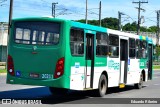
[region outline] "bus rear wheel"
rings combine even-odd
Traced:
[[[100,77],[99,81],[98,88],[96,91],[97,96],[99,97],[103,97],[106,93],[108,87],[107,83],[107,79],[105,75],[103,73]]]
[[[135,86],[136,89],[141,89],[143,85],[143,74],[141,72],[139,83],[136,83]]]
[[[49,87],[49,89],[52,95],[57,95],[62,96],[67,94],[68,90],[69,89],[61,88]]]

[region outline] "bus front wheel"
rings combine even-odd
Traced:
[[[97,96],[99,97],[103,97],[106,93],[108,87],[107,83],[107,79],[105,75],[103,73],[100,77],[98,87],[99,88],[95,91],[97,91]]]
[[[61,88],[49,87],[49,89],[52,95],[58,95],[62,96],[67,94],[68,90],[68,89]]]

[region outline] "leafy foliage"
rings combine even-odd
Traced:
[[[101,20],[101,23],[102,27],[108,28],[116,30],[118,30],[118,19],[116,18],[109,17],[111,18],[105,18]],[[137,29],[137,25],[136,21],[132,23],[128,23],[126,24],[122,27],[123,31],[136,31]],[[140,31],[147,32],[156,32],[157,31],[157,27],[156,26],[152,26],[148,28],[144,27],[140,27]],[[97,20],[88,20],[88,24],[99,26],[99,21]],[[80,22],[85,23],[85,20],[83,19],[79,20],[76,21]]]
[[[156,49],[156,56],[160,56],[160,46],[157,46]]]

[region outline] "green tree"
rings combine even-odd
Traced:
[[[123,30],[126,31],[136,31],[137,27],[137,26],[136,22],[131,23],[133,24],[128,23],[123,26]]]
[[[157,32],[157,26],[152,26],[147,29],[149,33],[150,32]]]
[[[118,19],[117,18],[113,18],[109,17],[111,18],[105,18],[101,20],[102,27],[113,29],[118,30]],[[99,26],[99,20],[88,20],[88,24]],[[79,20],[77,20],[78,22],[85,23],[85,20],[83,19]]]
[[[118,30],[118,19],[117,18],[113,18],[109,17],[111,18],[106,18],[102,19],[102,26],[108,28]]]
[[[156,49],[156,54],[155,55],[157,56],[157,60],[160,55],[160,46],[157,46]]]
[[[101,20],[101,23],[102,27],[108,28],[116,30],[118,30],[118,19],[116,18],[109,17],[111,18],[105,18]],[[137,31],[137,25],[136,21],[132,23],[128,23],[126,24],[122,27],[123,31]],[[157,27],[156,26],[152,26],[148,28],[142,27],[140,27],[140,31],[145,32],[156,32],[157,31]],[[88,20],[88,24],[99,26],[99,20]],[[83,19],[79,20],[76,21],[83,23],[87,22]]]
[[[140,27],[140,31],[143,32],[147,32],[148,31],[147,28],[143,27]]]
[[[78,22],[85,23],[85,20],[83,19],[79,20],[77,20]]]

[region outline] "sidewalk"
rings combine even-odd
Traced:
[[[6,73],[0,73],[0,76],[4,76],[8,74]]]

